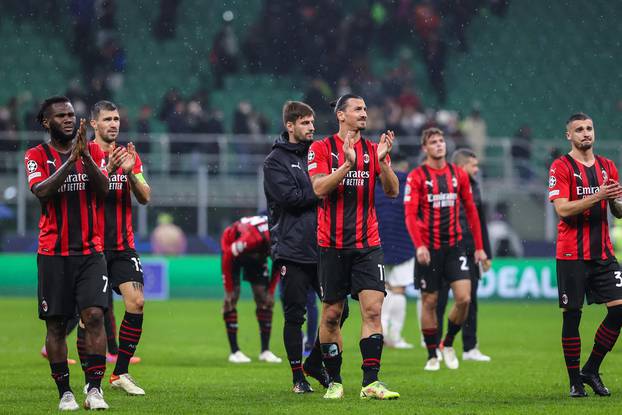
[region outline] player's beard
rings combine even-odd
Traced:
[[[76,125],[74,125],[73,131],[69,134],[65,133],[60,125],[54,124],[50,124],[50,134],[51,138],[63,144],[69,142],[75,138],[77,131]]]
[[[593,141],[591,141],[586,143],[580,142],[578,142],[574,145],[578,148],[577,149],[584,151],[592,148],[593,146]]]

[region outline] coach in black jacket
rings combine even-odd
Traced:
[[[475,247],[472,235],[466,222],[466,216],[461,210],[460,223],[463,235],[462,243],[464,247],[471,278],[471,302],[469,308],[469,313],[462,330],[463,348],[463,360],[487,362],[492,359],[488,356],[483,354],[479,351],[477,339],[477,290],[481,276],[480,267],[475,263],[473,258]],[[482,265],[483,271],[488,271],[491,266],[492,254],[481,193],[479,185],[475,178],[479,170],[479,164],[476,154],[468,149],[459,149],[452,155],[452,161],[466,171],[469,176],[473,198],[479,214],[482,238],[486,254],[488,258]],[[448,287],[443,287],[439,292],[437,308],[437,315],[441,333],[443,317],[448,298]]]
[[[304,364],[304,371],[302,363],[302,332],[300,327],[304,324],[308,289],[313,288],[319,295],[319,283],[317,275],[318,250],[317,245],[317,218],[316,207],[318,200],[313,191],[307,171],[307,153],[314,135],[314,112],[310,106],[301,102],[287,101],[283,108],[283,120],[286,130],[275,142],[272,151],[264,161],[264,188],[268,206],[273,265],[281,272],[285,321],[283,337],[293,377],[293,393],[305,393],[313,391],[306,379],[304,373],[313,377],[326,387],[328,383],[328,376],[322,364],[318,340]]]

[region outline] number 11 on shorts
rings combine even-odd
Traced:
[[[385,281],[384,269],[384,265],[382,264],[378,264],[377,267],[378,265],[380,276],[380,281]]]

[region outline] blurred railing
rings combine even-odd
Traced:
[[[148,180],[153,189],[150,207],[137,206],[137,233],[143,237],[149,233],[151,213],[167,209],[183,212],[185,230],[200,236],[219,232],[222,227],[217,223],[210,225],[210,217],[218,216],[223,223],[233,219],[214,214],[219,210],[232,212],[265,209],[261,168],[264,159],[271,149],[274,137],[259,135],[225,135],[155,134],[148,136],[122,133],[119,142],[133,141],[143,162]],[[554,156],[553,148],[559,149],[557,154],[568,151],[568,143],[562,138],[551,140],[535,140],[528,144],[522,144],[509,138],[489,138],[486,147],[486,152],[481,164],[483,175],[483,193],[490,210],[500,202],[504,202],[509,206],[512,224],[523,238],[553,239],[555,232],[556,217],[547,200],[547,183],[548,167]],[[0,133],[0,189],[2,198],[5,224],[9,223],[17,234],[23,235],[36,229],[40,206],[27,187],[23,164],[25,148],[39,144],[46,136],[40,132],[21,132],[17,133]],[[419,161],[419,137],[398,137],[395,151],[403,154],[413,167]],[[614,143],[604,141],[597,143],[597,152],[612,159],[619,165],[622,160],[622,148]]]

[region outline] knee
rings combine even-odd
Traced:
[[[65,324],[61,322],[50,324],[49,322],[47,325],[47,336],[49,340],[56,341],[61,340],[65,338],[66,332]]]
[[[378,321],[380,320],[381,312],[381,303],[375,303],[367,305],[362,309],[362,315],[364,320],[367,321]]]
[[[93,329],[99,327],[103,327],[104,318],[104,314],[102,309],[98,307],[92,307],[87,309],[82,312],[82,321],[84,322],[85,328],[89,329]]]
[[[457,307],[465,309],[468,308],[471,302],[471,298],[470,294],[466,294],[464,295],[460,295],[455,298],[455,302]]]
[[[305,309],[304,305],[297,304],[293,305],[288,305],[285,307],[284,314],[285,324],[292,326],[297,326],[299,327],[303,325],[305,321]]]
[[[322,320],[325,327],[330,331],[335,331],[339,328],[341,317],[341,313],[337,310],[332,309],[328,310],[325,310]]]
[[[127,302],[126,307],[127,310],[132,313],[138,314],[142,314],[144,309],[144,297],[142,296],[137,296],[133,298],[132,298]]]
[[[427,310],[430,311],[434,312],[435,311],[438,304],[438,296],[434,295],[435,296],[424,296],[422,299],[422,307]]]

